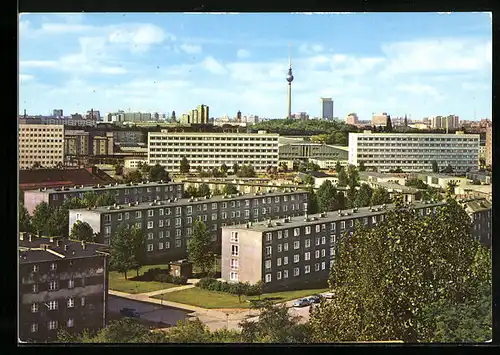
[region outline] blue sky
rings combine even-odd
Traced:
[[[48,114],[55,108],[63,108],[66,114],[96,109],[103,114],[121,109],[146,112],[175,112],[179,115],[203,103],[210,106],[211,116],[217,117],[226,114],[233,118],[240,109],[244,115],[254,114],[264,117],[285,117],[287,108],[286,100],[287,90],[286,78],[290,41],[292,45],[292,63],[295,80],[292,85],[292,112],[306,111],[312,116],[320,115],[320,97],[333,97],[335,104],[334,115],[344,119],[351,111],[367,121],[374,112],[387,112],[394,116],[410,115],[414,119],[435,115],[457,114],[463,119],[491,117],[492,39],[491,16],[486,13],[453,13],[279,14],[159,14],[146,13],[82,14],[21,14],[19,25],[19,113],[26,109],[29,114]]]

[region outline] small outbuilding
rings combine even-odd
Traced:
[[[193,268],[192,263],[185,259],[181,260],[175,261],[169,263],[170,267],[170,275],[179,277],[184,276],[188,278],[192,278],[192,270]]]

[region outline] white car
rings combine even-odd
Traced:
[[[328,293],[323,293],[322,296],[327,299],[332,299],[334,295],[332,292],[326,292]]]

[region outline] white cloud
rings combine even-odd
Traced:
[[[216,59],[211,56],[207,56],[202,62],[201,64],[203,68],[204,68],[213,74],[219,74],[217,75],[223,74],[227,72],[223,65],[220,64]]]
[[[172,35],[166,35],[163,30],[163,29],[155,25],[149,24],[145,24],[139,26],[135,28],[129,28],[125,27],[119,28],[110,33],[108,38],[109,42],[113,43],[128,44],[137,48],[138,47],[143,48],[153,44],[157,44],[163,42],[165,38],[175,39]]]
[[[29,60],[25,61],[20,61],[20,67],[27,68],[52,68],[57,66],[57,61],[47,60]]]
[[[188,54],[197,54],[201,53],[202,49],[200,45],[184,44],[183,44],[179,46],[181,50]]]
[[[20,82],[26,82],[31,81],[35,78],[34,77],[33,75],[24,74],[20,74],[19,77]]]
[[[247,50],[243,49],[239,49],[236,54],[238,58],[243,59],[250,57],[250,52]]]
[[[319,53],[324,51],[324,47],[320,44],[311,44],[305,43],[299,46],[299,52],[304,54],[308,54]],[[293,53],[292,56],[293,58]]]
[[[416,94],[425,94],[433,96],[438,95],[438,91],[433,87],[429,85],[419,84],[404,84],[396,86],[396,89],[402,91],[411,93]]]

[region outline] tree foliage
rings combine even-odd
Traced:
[[[366,170],[366,169],[364,161],[361,161],[359,164],[358,170],[361,172],[367,171]]]
[[[198,196],[201,197],[209,196],[211,193],[210,189],[208,185],[209,184],[203,183],[198,187]]]
[[[256,176],[255,170],[254,169],[252,165],[242,165],[236,173],[237,177],[242,177],[251,178]]]
[[[302,180],[305,185],[310,186],[314,186],[315,181],[314,180],[313,176],[309,175],[311,174],[306,174],[303,178]]]
[[[198,189],[193,185],[191,185],[187,187],[184,192],[184,197],[188,198],[193,197],[193,198],[198,196]]]
[[[438,164],[436,160],[432,160],[431,163],[431,165],[433,173],[438,173],[439,171],[439,169]]]
[[[428,187],[428,185],[426,183],[419,179],[410,179],[408,180],[407,180],[405,185],[409,187],[411,187],[419,189],[427,189]]]
[[[315,192],[312,187],[308,189],[309,195],[308,203],[307,208],[307,212],[310,214],[315,214],[319,212],[321,212],[320,211],[317,194]]]
[[[346,206],[347,208],[351,208],[358,207],[356,204],[357,200],[357,191],[355,187],[348,187],[346,195]]]
[[[232,166],[233,175],[234,174],[236,175],[240,169],[240,165],[239,167],[238,163],[234,163]]]
[[[142,265],[143,265],[145,253],[144,241],[145,239],[142,230],[135,226],[129,227],[123,223],[111,238],[110,268],[124,274],[124,275],[127,280],[127,271],[135,269],[136,270]]]
[[[382,187],[377,187],[373,192],[371,200],[371,205],[374,206],[379,205],[386,204],[390,202],[388,190]]]
[[[148,175],[148,179],[151,181],[158,181],[162,180],[165,181],[169,181],[169,174],[165,169],[165,167],[160,165],[161,164],[157,164],[150,168]]]
[[[212,244],[209,232],[207,230],[206,226],[203,222],[199,221],[194,221],[193,226],[193,232],[192,236],[188,239],[188,258],[193,264],[195,266],[200,269],[203,274],[209,269],[212,264],[213,258],[212,259],[211,248]]]
[[[338,172],[338,186],[345,187],[343,186],[347,186],[348,182],[348,177],[347,172],[346,172],[344,167],[341,167],[339,171]]]
[[[359,185],[359,172],[356,166],[351,164],[351,165],[348,166],[347,176],[348,175],[347,185],[352,188],[353,188]]]
[[[220,170],[223,174],[227,174],[229,170],[229,167],[224,163],[223,163],[220,168]]]
[[[322,212],[332,211],[337,209],[338,205],[337,196],[337,190],[328,179],[321,184],[316,193],[319,210]]]
[[[358,207],[365,207],[370,205],[373,192],[372,188],[368,185],[368,184],[365,183],[361,184],[360,188],[357,193],[355,204]]]
[[[135,170],[123,175],[123,179],[124,183],[139,183],[143,181],[143,176],[142,172],[138,169],[139,170]]]
[[[190,165],[186,157],[183,157],[181,161],[180,162],[180,167],[179,167],[181,175],[182,174],[188,174],[190,171]]]
[[[225,195],[234,195],[238,193],[238,191],[237,187],[233,184],[227,184],[223,186],[222,193]]]
[[[317,342],[402,340],[406,342],[427,341],[437,326],[424,317],[424,310],[427,306],[443,300],[452,305],[458,305],[475,300],[476,290],[481,281],[489,277],[484,274],[487,267],[477,267],[479,244],[472,239],[470,218],[460,205],[449,196],[444,206],[436,209],[435,216],[421,216],[413,208],[403,207],[402,199],[397,197],[395,210],[388,211],[384,222],[371,229],[358,226],[352,236],[342,238],[331,271],[329,283],[335,298],[330,302],[324,302],[313,310],[311,315],[312,339]]]
[[[19,231],[22,232],[30,232],[32,231],[31,218],[25,206],[21,203],[19,203]]]
[[[40,202],[35,208],[33,213],[32,222],[33,231],[40,235],[47,234],[49,227],[49,221],[53,213],[54,209],[45,202]]]
[[[89,242],[93,242],[94,240],[94,233],[92,228],[87,222],[77,221],[77,222],[73,224],[70,234],[70,237],[77,240]]]
[[[341,161],[337,161],[335,166],[335,170],[338,174],[340,170],[341,170],[342,166],[340,162]]]

